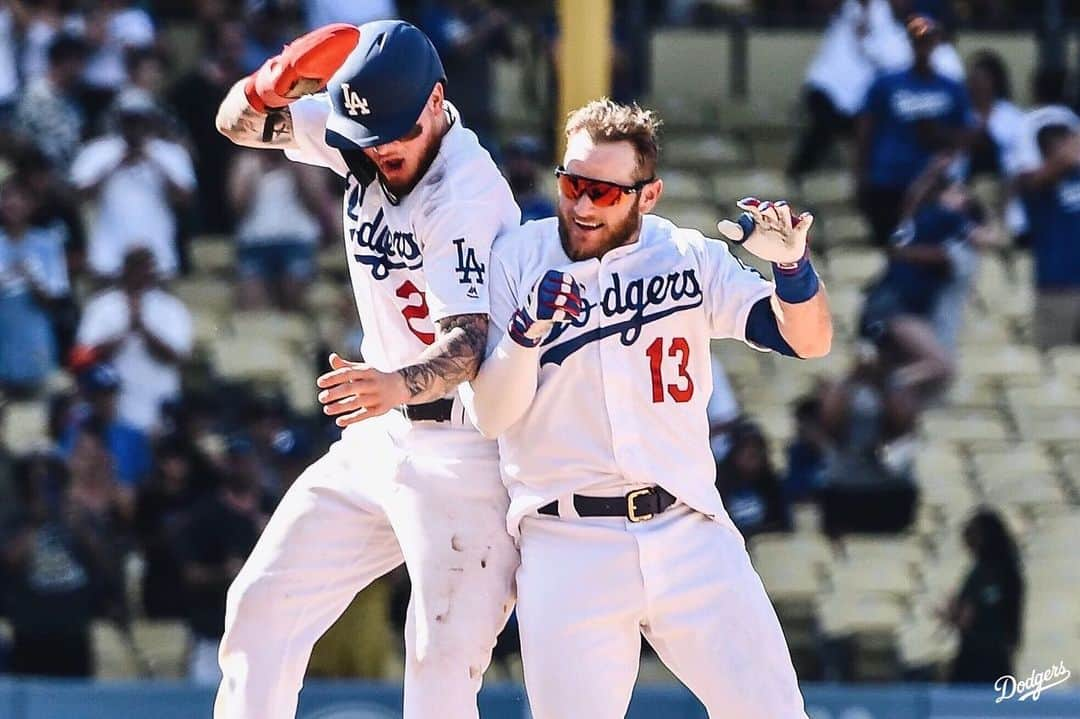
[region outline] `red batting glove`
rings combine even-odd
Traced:
[[[316,29],[298,38],[284,47],[280,54],[266,61],[257,71],[247,78],[245,85],[245,95],[252,108],[260,112],[283,107],[302,96],[322,90],[330,78],[342,64],[359,40],[359,30],[356,26],[343,23],[334,23]]]

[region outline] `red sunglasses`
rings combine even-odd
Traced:
[[[611,207],[619,203],[625,195],[638,193],[643,188],[657,179],[654,177],[640,181],[631,185],[622,185],[617,183],[589,178],[569,173],[564,167],[560,166],[555,171],[560,193],[568,199],[575,200],[586,194],[596,207]]]

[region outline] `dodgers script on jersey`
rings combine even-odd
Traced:
[[[393,201],[376,181],[364,187],[350,172],[339,152],[325,144],[324,136],[330,105],[326,94],[305,97],[290,105],[296,149],[285,150],[289,159],[330,168],[347,179],[343,217],[346,254],[353,290],[365,337],[362,349],[364,361],[382,371],[392,371],[411,362],[435,339],[435,322],[452,315],[488,313],[488,264],[492,237],[519,225],[520,213],[507,184],[473,132],[462,126],[455,108],[446,103],[451,125],[442,142],[441,148],[420,183],[400,201]]]
[[[500,437],[503,477],[512,498],[507,527],[516,536],[519,519],[542,505],[575,493],[607,495],[658,483],[693,508],[733,527],[712,483],[715,471],[708,438],[707,407],[712,389],[710,339],[733,338],[746,342],[745,325],[752,305],[773,293],[774,285],[732,256],[723,242],[708,239],[696,231],[679,228],[661,217],[646,215],[637,242],[611,250],[601,258],[572,262],[563,251],[555,218],[531,222],[497,240],[491,257],[491,326],[506,328],[515,309],[525,301],[514,288],[529,288],[550,268],[570,273],[581,285],[584,309],[575,321],[553,331],[540,347],[538,389],[529,411]],[[595,397],[599,388],[602,400],[582,403],[580,397]],[[489,353],[500,340],[489,336]]]

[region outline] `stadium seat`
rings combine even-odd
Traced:
[[[854,198],[854,185],[850,171],[844,170],[829,170],[812,173],[803,178],[802,190],[800,200],[810,211],[818,211],[848,205]]]
[[[705,180],[702,176],[695,172],[683,170],[672,170],[663,172],[663,194],[659,205],[661,214],[663,214],[663,208],[669,201],[681,203],[711,203],[711,193]]]
[[[924,436],[938,442],[945,441],[951,442],[976,443],[987,441],[1004,441],[1008,436],[1008,432],[1000,416],[994,412],[970,410],[934,409],[926,412],[922,418],[922,432]]]
[[[855,287],[861,287],[878,275],[885,265],[885,257],[879,250],[871,249],[848,248],[842,251],[834,251],[829,254],[828,269],[829,282]]]
[[[315,282],[307,292],[307,305],[318,316],[329,313],[336,314],[343,301],[353,302],[352,291],[349,285],[344,282],[331,281],[323,279]]]
[[[1016,345],[1001,346],[994,352],[978,352],[968,351],[960,353],[958,364],[958,374],[974,378],[999,378],[1013,381],[1020,377],[1033,382],[1041,381],[1045,373],[1039,354],[1034,348]]]
[[[216,338],[232,332],[231,324],[219,313],[207,310],[202,310],[192,314],[194,340],[197,348],[207,348],[212,342]]]
[[[906,619],[897,629],[896,644],[901,663],[908,668],[924,667],[930,665],[939,667],[955,655],[958,642],[957,635],[936,618]]]
[[[235,244],[231,238],[224,236],[203,236],[194,238],[189,245],[189,253],[192,269],[197,273],[226,275],[233,270],[235,263]]]
[[[776,171],[757,170],[750,172],[721,172],[714,175],[713,184],[715,199],[726,212],[732,213],[730,218],[735,219],[738,211],[734,204],[740,199],[749,196],[770,200],[784,199],[790,196],[789,188],[782,174]]]
[[[91,624],[91,647],[95,679],[128,679],[149,675],[148,667],[139,664],[138,656],[133,649],[133,644],[129,635],[125,635],[114,623],[98,620]]]
[[[829,247],[843,245],[866,245],[870,239],[871,231],[865,220],[861,215],[853,213],[837,213],[833,212],[815,223],[816,229],[811,232],[817,241]],[[821,225],[816,225],[820,220]]]
[[[898,597],[909,597],[917,588],[911,564],[903,556],[895,557],[883,553],[872,561],[846,561],[833,564],[830,568],[830,581],[835,592],[861,595],[882,594]]]
[[[187,674],[187,659],[189,640],[189,632],[184,622],[164,620],[144,620],[133,621],[132,632],[134,644],[152,674],[156,678],[181,678]]]
[[[209,350],[212,365],[218,376],[228,380],[281,381],[287,376],[293,358],[287,348],[280,344],[268,342],[252,342],[250,337],[238,336],[217,337],[210,343]]]
[[[1022,437],[1041,442],[1062,444],[1066,446],[1076,446],[1080,433],[1080,410],[1074,407],[1022,407],[1016,411],[1017,424]]]
[[[718,212],[705,206],[701,203],[693,203],[689,204],[669,202],[659,213],[671,220],[675,224],[685,228],[695,229],[708,237],[714,238],[718,237],[717,223],[721,217]]]
[[[48,406],[46,401],[9,401],[0,411],[0,421],[3,431],[3,446],[11,453],[16,455],[25,453],[48,446]]]
[[[926,557],[926,551],[913,536],[891,537],[887,538],[870,536],[848,535],[841,544],[841,550],[847,562],[868,566],[878,562],[886,564],[902,564],[915,569]]]
[[[945,397],[947,405],[954,408],[965,408],[989,410],[1001,406],[1000,390],[996,381],[984,377],[980,378],[973,378],[961,375],[950,384],[946,391]]]
[[[203,276],[180,279],[171,283],[170,289],[188,308],[193,314],[205,311],[224,314],[234,308],[234,289],[231,284],[223,280]]]
[[[1080,347],[1070,346],[1053,347],[1048,352],[1050,363],[1056,375],[1063,380],[1071,382],[1075,385],[1080,386]]]
[[[747,542],[756,567],[760,562],[784,562],[791,561],[809,565],[820,566],[831,562],[833,558],[833,551],[827,539],[822,534],[784,533],[768,533],[756,535]]]
[[[1008,327],[999,316],[969,311],[966,316],[959,332],[958,342],[966,347],[961,352],[970,351],[966,349],[969,345],[983,346],[990,346],[995,350],[1000,346],[1010,344],[1012,340]]]
[[[998,479],[1014,480],[1032,473],[1045,475],[1054,473],[1053,462],[1043,447],[1032,443],[1020,443],[1003,450],[987,451],[982,449],[973,453],[973,464],[976,476],[981,481],[992,481]]]
[[[299,349],[310,347],[315,335],[315,329],[307,318],[300,314],[275,311],[242,311],[231,314],[231,325],[236,336],[255,343],[269,342],[294,345]]]
[[[855,594],[848,592],[837,592],[819,596],[817,606],[820,629],[827,636],[843,636],[862,633],[892,636],[904,618],[903,604],[901,600],[885,593]]]
[[[674,168],[715,170],[719,166],[735,166],[747,160],[745,149],[729,138],[712,135],[676,135],[663,139],[661,152],[663,165]],[[660,174],[664,180],[666,193],[669,177],[673,171],[664,171]]]
[[[1006,388],[1005,393],[1009,406],[1017,416],[1030,410],[1043,408],[1054,409],[1072,409],[1080,412],[1080,385],[1075,385],[1056,377],[1041,384],[1022,386],[1015,386]]]

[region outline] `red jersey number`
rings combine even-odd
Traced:
[[[434,333],[429,332],[418,329],[413,325],[413,320],[422,320],[429,317],[429,310],[424,293],[417,288],[409,279],[396,289],[396,296],[409,302],[401,311],[403,316],[410,331],[426,345],[434,344],[435,338]],[[413,302],[414,297],[418,299],[418,303]]]
[[[665,355],[663,338],[657,338],[646,348],[646,354],[649,360],[652,388],[652,402],[657,403],[665,402],[665,391],[676,403],[683,403],[688,401],[693,397],[694,389],[693,381],[687,371],[690,351],[687,340],[682,337],[674,337],[667,349],[666,356],[677,359],[677,368],[678,382],[665,384],[663,380],[662,371],[663,360]]]

